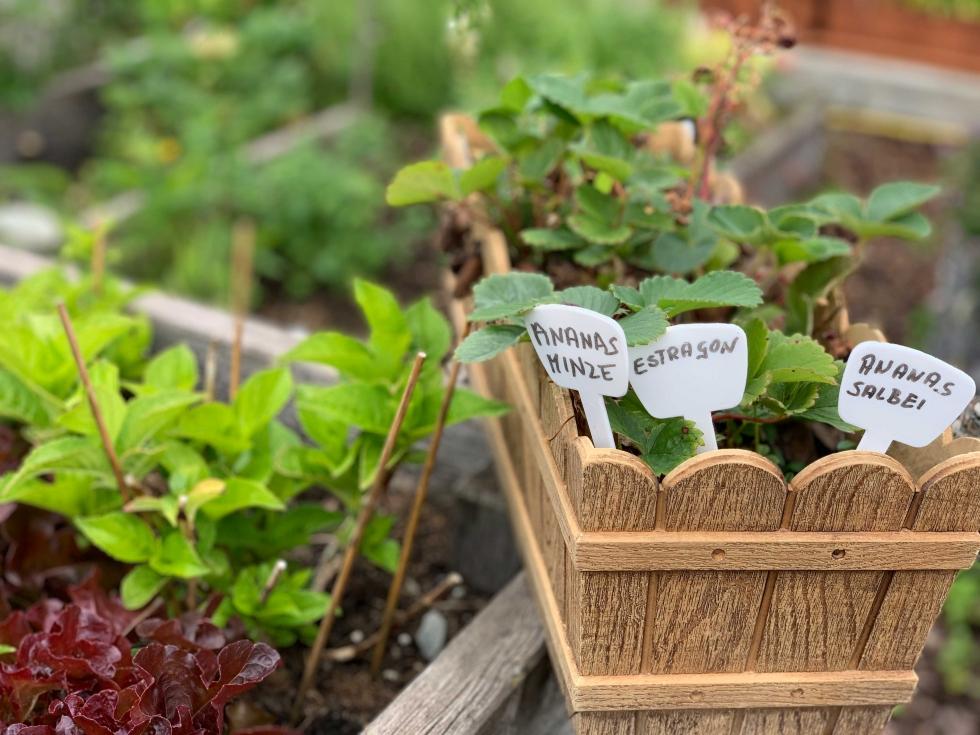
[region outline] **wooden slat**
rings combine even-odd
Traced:
[[[579,528],[583,531],[653,531],[656,522],[658,483],[655,476],[648,466],[637,458],[619,450],[591,448],[589,439],[579,437],[578,442],[585,456],[581,479],[575,478],[580,484],[573,495]]]
[[[741,735],[822,735],[827,725],[828,719],[831,715],[831,710],[824,708],[815,708],[811,709],[776,709],[752,710],[747,712],[741,730]]]
[[[615,533],[593,532],[579,534],[574,545],[574,561],[578,569],[585,571],[621,570],[625,571],[662,570],[728,571],[775,570],[854,570],[939,569],[958,570],[970,567],[980,547],[980,533],[959,531],[943,533],[905,531],[897,532],[849,532],[845,533],[776,531],[768,532],[661,532],[647,533]]]
[[[729,735],[734,712],[730,711],[703,711],[680,711],[652,712],[639,712],[637,716],[637,735]]]
[[[640,735],[636,725],[636,714],[631,712],[613,712],[589,713],[577,713],[572,716],[575,735]]]
[[[568,598],[569,638],[579,670],[583,675],[622,675],[639,673],[641,669],[644,623],[646,612],[644,602],[647,598],[649,574],[640,572],[579,572],[572,570],[570,576],[575,578],[568,590],[573,595]]]
[[[570,642],[578,667],[583,674],[633,674],[641,671],[649,576],[645,573],[623,572],[582,572],[571,569],[568,574],[576,579],[567,587],[575,594],[567,602]],[[576,458],[568,463],[567,481],[578,524],[581,529],[613,531],[654,529],[656,520],[658,482],[650,469],[637,459],[616,450],[595,450],[588,439],[579,437],[571,449]]]
[[[648,624],[645,632],[643,670],[647,673],[734,672],[742,669],[750,647],[754,621],[763,595],[766,573],[759,571],[733,572],[689,572],[659,571],[651,574],[657,597],[648,601]],[[733,529],[767,531],[778,529],[787,492],[782,476],[774,466],[758,455],[737,450],[722,450],[704,454],[686,462],[664,479],[663,486],[663,513],[659,523],[665,531],[724,531]]]
[[[833,735],[870,735],[881,732],[886,725],[891,715],[893,707],[846,707],[841,710]]]
[[[908,701],[918,680],[912,671],[849,671],[818,672],[724,673],[611,676],[578,676],[573,681],[571,705],[575,711],[609,710],[614,711],[639,710],[697,710],[859,706],[892,705]]]
[[[786,572],[776,573],[772,602],[762,635],[757,664],[758,671],[839,671],[849,666],[886,571],[826,572]],[[862,452],[842,452],[812,463],[791,482],[795,503],[788,526],[795,531],[887,531],[901,529],[916,487],[907,471],[895,460],[884,455]]]
[[[929,630],[939,613],[956,573],[944,571],[898,572],[894,574],[861,656],[860,665],[861,669],[912,667],[920,654]],[[922,477],[918,510],[908,524],[913,530],[924,532],[951,531],[976,532],[980,527],[980,453],[970,453],[953,457],[939,464]]]

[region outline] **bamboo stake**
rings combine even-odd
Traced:
[[[240,383],[241,367],[241,352],[245,318],[249,309],[255,239],[255,225],[252,220],[242,219],[235,223],[232,235],[232,255],[231,298],[234,322],[231,352],[229,384],[229,401],[234,399]]]
[[[132,495],[126,482],[120,461],[115,451],[86,366],[77,339],[69,314],[65,305],[61,303],[57,308],[65,332],[85,391],[92,415],[97,427],[103,447],[107,456],[124,503],[132,500]]]
[[[422,509],[426,501],[428,489],[459,374],[461,363],[456,359],[451,367],[447,385],[439,411],[435,427],[421,475],[419,479],[406,527],[399,561],[389,589],[379,638],[372,655],[371,666],[371,674],[376,675],[380,672],[391,631],[398,603],[420,518]],[[468,322],[460,338],[460,342],[466,338],[471,327]]]
[[[342,601],[365,530],[373,514],[387,480],[386,469],[391,457],[412,396],[419,379],[422,367],[427,355],[420,351],[416,356],[393,421],[383,446],[375,481],[368,496],[363,500],[352,535],[345,550],[342,566],[332,589],[330,602],[321,621],[317,635],[306,661],[302,678],[291,713],[291,721],[297,722],[305,695],[311,684],[321,659],[323,650],[333,626],[336,612]]]
[[[104,222],[98,222],[94,228],[94,236],[90,264],[93,291],[98,295],[102,295],[105,270],[107,242],[107,228]]]

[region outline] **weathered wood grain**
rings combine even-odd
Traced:
[[[573,546],[576,567],[584,571],[693,570],[697,571],[830,570],[966,569],[970,567],[980,547],[980,536],[973,532],[799,532],[780,530],[772,532],[637,532],[625,533],[591,532],[579,534]]]
[[[640,673],[649,578],[647,573],[583,572],[572,570],[570,576],[576,578],[567,591],[574,595],[568,598],[569,630],[570,644],[580,671],[583,675],[619,675]]]
[[[896,571],[891,580],[863,651],[859,652],[861,669],[886,668],[911,668],[920,654],[929,631],[939,613],[956,572],[938,571]],[[958,531],[977,532],[980,527],[980,452],[952,456],[923,475],[917,505],[907,523],[912,530],[923,532]]]
[[[575,735],[639,735],[636,725],[636,714],[631,712],[621,713],[593,713],[581,712],[573,715],[573,722]]]
[[[521,575],[512,582],[457,636],[452,640],[440,656],[421,673],[364,731],[368,735],[472,735],[496,720],[514,696],[519,699],[524,680],[545,655],[544,631],[532,598],[528,592],[526,579]]]
[[[751,644],[753,627],[763,594],[766,572],[688,572],[655,572],[657,586],[655,612],[648,616],[643,663],[645,673],[737,672],[742,670]],[[769,531],[779,528],[787,489],[777,469],[758,455],[737,450],[722,450],[701,455],[685,463],[664,479],[663,486],[663,516],[657,522],[665,531],[723,531],[731,529]]]
[[[730,735],[732,719],[734,715],[732,711],[700,711],[682,710],[680,711],[665,711],[661,712],[643,711],[637,713],[637,735]]]
[[[850,665],[885,572],[787,572],[777,572],[770,610],[763,629],[756,668],[760,671],[829,671],[845,669]],[[795,498],[788,528],[798,531],[851,531],[856,530],[891,531],[901,529],[915,490],[911,477],[897,461],[884,455],[861,452],[841,452],[813,463],[796,476],[791,484]]]
[[[833,731],[833,735],[871,735],[882,731],[890,718],[893,707],[846,707],[841,709],[836,725]]]

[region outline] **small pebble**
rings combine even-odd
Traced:
[[[439,610],[431,609],[424,614],[414,637],[416,645],[421,656],[428,661],[435,659],[444,647],[448,636],[448,620]]]
[[[397,637],[397,641],[400,646],[405,647],[411,645],[412,641],[412,637],[407,633],[400,633]]]
[[[405,581],[403,587],[403,594],[410,598],[415,598],[421,595],[421,588],[419,584],[415,579],[408,577]]]
[[[400,677],[397,671],[393,669],[384,669],[382,672],[382,677],[385,681],[392,682],[398,682]]]
[[[365,638],[365,634],[360,630],[355,630],[350,633],[349,640],[354,644],[358,644],[362,642]]]
[[[468,593],[468,591],[465,585],[458,585],[452,589],[450,593],[450,597],[457,600],[465,598]]]

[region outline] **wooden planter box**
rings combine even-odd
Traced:
[[[916,478],[893,457],[857,451],[836,453],[811,464],[787,485],[779,469],[758,454],[740,450],[709,451],[684,463],[660,482],[640,459],[623,451],[594,448],[589,438],[577,435],[570,396],[546,378],[529,344],[469,369],[477,390],[513,404],[513,412],[487,424],[498,472],[546,630],[549,649],[579,735],[756,734],[866,735],[882,730],[894,705],[910,699],[917,680],[912,668],[957,572],[972,565],[980,544],[980,453],[975,442],[961,440],[939,451],[949,456]],[[481,143],[464,117],[443,120],[443,145],[451,164],[459,166]],[[481,245],[486,274],[509,269],[506,239],[500,232],[477,223],[468,235]],[[465,305],[454,303],[456,324],[465,318]]]
[[[896,0],[780,0],[779,6],[787,11],[797,25],[801,41],[975,72],[980,71],[980,22],[964,21],[929,13]],[[723,9],[735,14],[756,14],[761,4],[760,0],[702,0],[701,6],[706,9]]]

